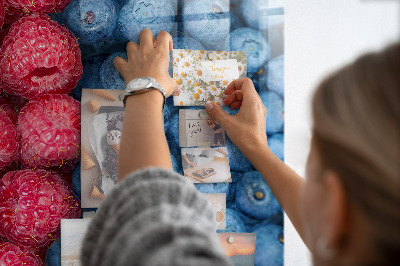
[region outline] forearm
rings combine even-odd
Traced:
[[[304,183],[304,179],[300,176],[270,151],[266,144],[262,146],[258,146],[245,152],[245,155],[254,166],[261,174],[264,178],[273,192],[275,196],[286,213],[301,237],[303,238],[303,232],[300,220],[300,213],[299,206],[300,192]]]
[[[164,131],[162,106],[163,102],[163,97],[160,92],[155,90],[138,95],[131,96],[127,98],[124,120],[121,139],[119,165],[119,181],[121,181],[125,176],[133,171],[149,166],[159,167],[168,169],[172,169],[170,154]]]

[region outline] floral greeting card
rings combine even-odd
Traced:
[[[246,59],[246,52],[238,51],[217,51],[195,50],[174,49],[172,52],[173,60],[173,75],[178,85],[181,85],[182,93],[178,96],[174,96],[174,106],[204,106],[207,101],[212,101],[223,105],[224,91],[230,82],[236,79],[246,77],[247,72]]]

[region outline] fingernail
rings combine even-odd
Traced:
[[[214,107],[212,103],[211,102],[207,102],[205,107],[207,111],[211,111],[213,108]]]

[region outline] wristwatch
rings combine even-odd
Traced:
[[[129,82],[125,90],[125,93],[121,94],[120,93],[120,98],[123,102],[125,108],[127,97],[136,94],[140,94],[147,91],[155,89],[160,91],[164,98],[163,110],[166,100],[166,94],[164,89],[163,88],[154,78],[150,77],[141,77],[139,78],[133,79],[133,80]]]

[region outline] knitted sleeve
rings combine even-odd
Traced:
[[[231,265],[229,260],[223,254],[216,233],[214,212],[208,200],[188,181],[182,176],[172,171],[150,167],[132,173],[128,176],[107,195],[92,221],[82,244],[81,255],[81,261],[84,266],[103,266],[107,265],[120,266],[134,265],[139,266],[160,266]]]

